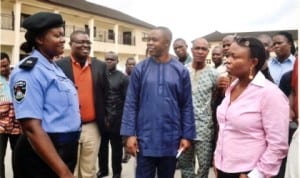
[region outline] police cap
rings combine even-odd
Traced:
[[[62,27],[64,24],[64,22],[61,15],[59,14],[52,13],[48,12],[39,12],[37,13],[32,15],[27,18],[23,21],[22,26],[23,27],[29,31],[38,32],[48,29],[58,27]]]

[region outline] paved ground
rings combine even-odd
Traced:
[[[134,178],[135,158],[131,158],[128,163],[124,164],[123,163],[122,177],[125,178]],[[11,154],[10,147],[8,144],[7,149],[7,151],[5,159],[6,173],[6,178],[13,178],[11,164]],[[173,178],[181,178],[180,171],[178,170],[176,170],[175,177]],[[214,176],[212,170],[210,170],[209,178],[214,178]],[[111,174],[108,176],[104,178],[111,178],[112,176]],[[109,171],[111,172],[111,170]]]

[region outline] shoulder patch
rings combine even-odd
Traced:
[[[22,80],[17,81],[14,85],[13,90],[14,88],[14,98],[17,102],[21,102],[25,97],[26,91],[26,81]]]
[[[31,70],[35,65],[38,59],[39,58],[33,57],[29,57],[29,58],[25,60],[25,61],[21,63],[19,67],[25,70]]]

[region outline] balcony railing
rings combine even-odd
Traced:
[[[85,31],[85,28],[83,27],[81,27],[73,25],[65,25],[65,35],[66,37],[70,37],[71,33],[78,30]]]
[[[114,36],[111,36],[108,31],[109,30],[97,30],[95,31],[94,32],[94,40],[97,41],[108,43],[114,43],[115,41]],[[13,14],[1,13],[1,29],[12,30],[14,30],[14,21]],[[135,36],[131,35],[123,35],[122,31],[120,35],[118,35],[118,44],[134,46],[136,45],[135,38]],[[70,37],[71,33],[77,30],[86,31],[89,33],[89,29],[88,28],[72,25],[65,25],[65,35],[66,37]],[[26,30],[22,28],[19,30],[24,31]]]
[[[102,30],[98,30],[94,31],[94,40],[97,41],[110,43],[114,43],[115,39],[114,41],[114,37],[110,37],[109,39],[109,35],[108,31]]]
[[[12,30],[14,29],[14,19],[12,14],[2,13],[1,14],[1,29]]]
[[[115,42],[114,35],[110,36],[112,35],[107,31],[109,30],[96,30],[94,33],[94,40],[97,41],[109,43],[113,43]],[[123,35],[122,32],[118,32],[122,34],[120,35],[118,35],[118,44],[129,45],[135,46],[135,37],[131,35],[132,36]]]
[[[118,40],[118,44],[126,45],[135,46],[136,44],[135,40],[135,36],[121,35],[119,35]]]

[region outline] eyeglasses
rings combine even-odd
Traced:
[[[246,47],[250,47],[250,45],[251,45],[249,40],[246,38],[238,36],[235,36],[234,38],[234,42],[235,41],[240,45]]]
[[[105,61],[117,61],[117,59],[111,58],[105,58]]]
[[[74,42],[81,45],[85,44],[90,45],[93,43],[91,41],[83,40],[71,40],[71,42]]]

